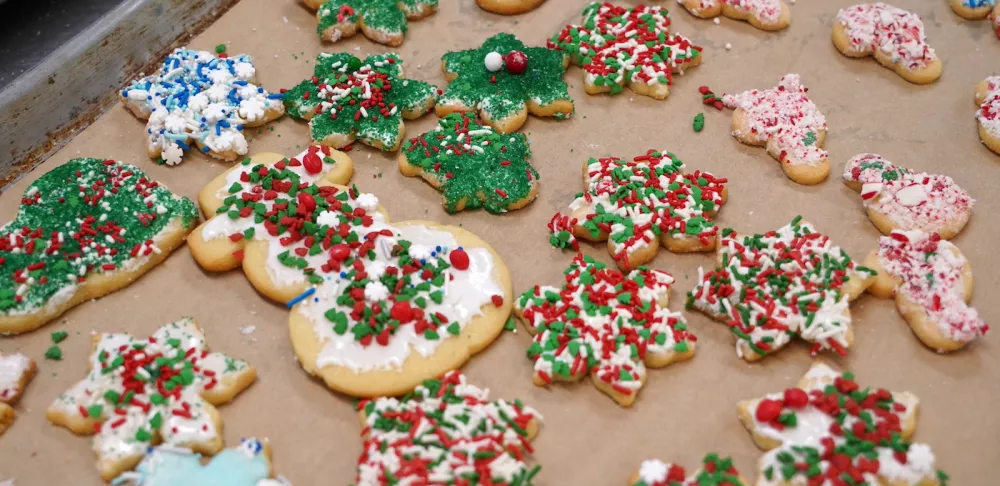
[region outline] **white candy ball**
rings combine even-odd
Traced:
[[[485,65],[488,71],[492,72],[496,72],[502,69],[504,65],[504,61],[503,57],[500,53],[496,52],[489,52],[485,57]]]

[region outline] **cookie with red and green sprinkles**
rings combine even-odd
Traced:
[[[682,315],[667,308],[670,287],[675,281],[669,273],[640,267],[626,274],[579,253],[564,274],[564,282],[561,287],[537,285],[521,294],[515,305],[515,313],[534,337],[526,355],[534,362],[534,384],[545,386],[555,381],[574,382],[589,374],[597,388],[626,408],[633,404],[646,381],[647,367],[658,368],[694,357],[696,337],[687,330],[687,325]]]
[[[471,384],[461,372],[451,371],[438,378],[426,380],[414,390],[401,398],[382,397],[360,401],[357,406],[362,422],[363,451],[358,460],[356,484],[360,486],[379,486],[389,484],[414,484],[522,486],[531,486],[540,467],[527,465],[528,454],[534,451],[530,442],[538,433],[543,416],[519,400],[489,400],[489,391]]]
[[[408,21],[422,19],[434,13],[438,7],[438,0],[304,0],[305,4],[315,10],[318,23],[317,32],[323,41],[334,42],[354,36],[359,29],[369,39],[375,42],[395,47],[402,44],[408,29]]]
[[[658,99],[665,99],[669,94],[669,86],[673,84],[673,76],[700,64],[702,60],[702,48],[681,35],[668,32],[671,22],[668,10],[664,7],[643,5],[627,8],[608,3],[593,2],[583,12],[583,25],[568,25],[548,41],[548,47],[562,52],[585,71],[585,91],[590,94],[620,94],[626,86],[636,93]]]
[[[681,465],[665,463],[657,459],[643,461],[638,472],[634,473],[629,482],[629,486],[742,486],[751,484],[741,476],[729,457],[721,457],[715,453],[709,453],[703,459],[701,468],[689,474]]]
[[[736,355],[747,361],[755,361],[784,347],[796,336],[813,345],[809,353],[814,355],[822,350],[831,350],[844,357],[854,341],[849,304],[874,282],[875,271],[855,263],[846,252],[800,217],[796,217],[791,223],[774,231],[740,237],[731,229],[722,230],[719,246],[718,267],[707,271],[699,267],[698,282],[688,296],[687,305],[727,324],[737,340]]]
[[[820,485],[894,485],[945,486],[949,476],[936,468],[934,455],[928,445],[908,441],[915,430],[918,398],[909,392],[894,392],[881,388],[860,387],[851,372],[841,373],[822,363],[816,361],[795,387],[757,399],[741,401],[738,406],[740,418],[758,446],[767,451],[759,462],[758,486]]]
[[[568,214],[557,213],[547,225],[551,233],[550,242],[554,247],[579,249],[577,238],[598,242],[607,241],[608,250],[621,269],[635,268],[652,260],[662,246],[673,252],[711,251],[716,249],[718,229],[713,219],[727,199],[727,179],[697,170],[692,173],[683,173],[684,163],[672,153],[650,150],[644,155],[628,160],[611,157],[588,160],[584,174],[586,189],[570,204]]]
[[[78,158],[54,168],[29,185],[21,197],[21,204],[14,218],[0,228],[0,315],[0,334],[17,334],[38,328],[76,305],[122,288],[162,261],[175,249],[180,246],[197,221],[197,210],[190,200],[176,195],[134,166],[111,160]],[[95,286],[89,280],[96,277],[99,283]]]
[[[525,123],[528,114],[563,119],[570,117],[574,112],[573,102],[568,93],[568,86],[562,79],[568,61],[561,53],[541,47],[527,47],[512,34],[502,33],[489,38],[479,48],[447,53],[442,57],[442,69],[450,84],[441,96],[436,107],[438,117],[457,112],[477,112],[484,122],[500,133],[510,133],[518,130]]]
[[[404,79],[402,61],[395,53],[370,55],[363,60],[346,53],[329,54],[323,52],[317,57],[313,76],[284,92],[283,101],[290,117],[309,121],[310,136],[314,142],[339,149],[348,146],[356,140],[384,151],[397,151],[405,132],[404,119],[413,119],[424,115],[433,107],[440,92],[434,85],[421,81]]]
[[[498,214],[524,207],[536,198],[539,184],[539,175],[529,162],[531,151],[527,136],[520,133],[500,134],[468,113],[453,113],[442,118],[433,130],[405,142],[400,153],[399,166],[403,174],[412,177],[419,176],[443,193],[443,205],[450,214],[466,209],[484,208],[491,213]]]
[[[87,376],[60,396],[49,406],[46,415],[49,421],[81,435],[94,435],[92,448],[97,455],[97,467],[102,478],[107,481],[134,467],[153,444],[188,447],[205,454],[215,454],[223,449],[221,416],[214,406],[229,402],[256,379],[255,369],[245,362],[217,352],[210,352],[203,332],[192,319],[187,318],[160,327],[149,339],[138,339],[125,333],[105,333],[95,337]]]

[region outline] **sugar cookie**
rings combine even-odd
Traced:
[[[565,273],[565,284],[560,288],[537,285],[520,295],[514,311],[534,338],[527,354],[534,362],[534,383],[539,386],[549,385],[552,381],[575,382],[589,374],[595,386],[624,407],[632,406],[646,380],[646,367],[659,368],[694,357],[696,337],[688,331],[682,314],[667,309],[670,287],[675,281],[669,273],[640,267],[625,275],[579,253]]]
[[[713,18],[722,15],[735,20],[745,20],[758,29],[769,31],[777,31],[785,28],[790,24],[791,16],[791,11],[784,0],[676,0],[692,14],[701,18]]]
[[[314,146],[289,161],[276,154],[261,154],[217,177],[202,190],[199,201],[205,214],[213,216],[189,237],[193,257],[206,269],[220,272],[241,266],[257,291],[292,308],[289,322],[292,345],[305,371],[322,378],[329,388],[358,397],[406,394],[423,381],[459,367],[499,336],[510,314],[513,296],[509,273],[499,256],[483,240],[460,228],[419,221],[390,224],[376,197],[341,186],[351,178],[351,158],[327,147]]]
[[[860,388],[851,372],[840,373],[817,361],[795,387],[757,399],[741,401],[738,406],[740,418],[758,446],[767,451],[759,461],[758,486],[858,484],[882,485],[943,486],[948,476],[935,468],[935,458],[928,445],[908,442],[916,426],[918,398],[909,392],[897,393],[882,389]]]
[[[254,438],[243,438],[239,447],[225,449],[213,457],[207,464],[202,465],[202,455],[190,449],[166,445],[150,448],[134,472],[125,472],[113,482],[113,486],[128,484],[132,486],[276,486],[287,485],[286,482],[272,479],[271,449],[268,443]]]
[[[766,147],[769,154],[778,160],[787,177],[795,182],[808,185],[817,184],[825,180],[829,173],[828,153],[821,148],[824,143],[828,128],[825,117],[808,96],[808,89],[802,85],[799,74],[787,74],[781,78],[777,87],[764,90],[753,89],[736,95],[725,94],[722,99],[724,106],[735,110],[732,121],[732,135],[744,144]]]
[[[502,135],[465,113],[453,113],[442,118],[435,129],[404,143],[399,159],[399,169],[405,175],[411,177],[419,176],[442,192],[445,209],[450,213],[481,207],[494,214],[522,208],[533,201],[537,195],[539,184],[539,175],[529,162],[532,152],[526,135],[519,133]]]
[[[8,354],[0,353],[0,435],[11,426],[15,418],[16,414],[12,406],[16,404],[27,385],[37,372],[37,365],[33,360],[20,353]]]
[[[172,251],[180,246],[197,221],[197,210],[190,200],[175,195],[134,166],[111,160],[78,158],[56,167],[29,185],[22,196],[21,205],[13,220],[0,228],[0,272],[7,277],[0,279],[0,334],[18,334],[38,328],[80,303],[103,296],[126,286],[166,258]]]
[[[833,29],[833,41],[838,50],[847,57],[862,57],[873,56],[882,65],[893,70],[904,79],[914,84],[926,84],[936,81],[942,73],[942,62],[933,49],[927,44],[922,19],[916,14],[881,2],[856,5],[839,10]]]
[[[990,76],[978,84],[975,95],[975,101],[979,108],[976,115],[979,126],[979,134],[982,141],[993,152],[1000,154],[1000,76]],[[998,13],[997,21],[1000,21],[1000,13]]]
[[[309,121],[310,135],[314,142],[339,149],[350,145],[356,138],[367,145],[386,151],[397,151],[405,133],[404,119],[414,119],[428,113],[435,103],[440,91],[433,85],[420,81],[404,79],[402,60],[394,53],[371,55],[363,60],[346,53],[331,54],[321,53],[317,57],[313,76],[284,93],[284,104],[291,117]]]
[[[664,100],[668,96],[674,73],[683,74],[684,70],[699,65],[702,60],[702,48],[681,35],[668,33],[671,22],[667,8],[642,5],[632,8],[626,8],[607,3],[593,2],[583,12],[583,25],[569,25],[549,40],[548,47],[566,53],[574,64],[581,66],[585,73],[585,89],[588,94],[620,94],[627,85],[634,93]]]
[[[993,27],[998,37],[1000,37],[1000,3],[996,0],[951,0],[951,5],[954,12],[960,16],[968,20],[975,20],[992,19]]]
[[[138,464],[149,446],[162,442],[169,446],[187,447],[204,454],[215,454],[223,448],[221,416],[214,406],[228,403],[256,379],[256,371],[252,366],[218,352],[210,353],[203,332],[192,319],[187,318],[160,327],[149,339],[138,339],[123,333],[94,335],[89,375],[59,397],[49,407],[46,416],[53,424],[65,427],[79,435],[97,434],[91,445],[98,458],[97,467],[103,480],[109,481]]]
[[[719,321],[726,322],[737,339],[736,350],[738,356],[749,362],[755,361],[784,347],[796,335],[813,345],[809,353],[815,354],[824,349],[831,349],[841,355],[846,355],[854,340],[848,303],[859,296],[873,281],[874,271],[854,263],[848,254],[799,216],[790,223],[775,231],[740,238],[730,229],[723,230],[719,247],[718,267],[707,272],[699,267],[698,282],[688,296],[687,307],[696,309]]]
[[[395,47],[403,43],[408,27],[408,20],[419,20],[432,14],[438,9],[438,0],[303,0],[304,4],[310,8],[317,11],[316,15],[318,23],[317,32],[323,41],[334,42],[354,36],[360,28],[365,37],[377,43]]]
[[[524,451],[533,452],[530,441],[537,435],[543,416],[517,399],[512,402],[504,400],[489,401],[489,391],[470,384],[462,373],[451,370],[439,379],[426,380],[411,393],[400,399],[383,397],[360,401],[357,406],[362,425],[363,451],[358,461],[357,486],[382,486],[391,478],[397,480],[392,484],[489,484],[499,486],[515,485],[530,486],[540,467],[528,468]],[[414,457],[414,460],[401,460],[400,457]]]
[[[441,96],[436,107],[438,117],[460,111],[478,112],[481,118],[499,133],[516,132],[525,122],[529,112],[536,116],[551,116],[562,120],[574,114],[573,102],[568,93],[568,87],[562,79],[568,60],[560,53],[541,47],[527,47],[511,34],[501,33],[486,40],[480,48],[446,53],[442,58],[442,69],[450,84]]]
[[[949,239],[957,235],[969,220],[975,201],[948,176],[913,172],[908,169],[896,166],[876,154],[859,154],[850,159],[845,168],[843,179],[848,186],[859,192],[870,219],[883,234],[888,234],[895,230],[916,230],[937,233],[944,239]]]
[[[123,105],[137,117],[146,121],[147,151],[150,157],[168,165],[175,165],[182,162],[184,153],[194,144],[204,153],[221,160],[232,161],[248,152],[248,143],[244,134],[244,127],[259,127],[285,114],[280,94],[272,94],[255,85],[256,71],[249,55],[229,57],[222,53],[218,58],[210,52],[178,48],[165,59],[157,73],[133,82],[119,94]]]
[[[568,216],[557,212],[548,225],[552,235],[550,241],[555,247],[579,249],[577,238],[598,242],[607,240],[608,250],[621,269],[635,268],[652,260],[662,246],[673,252],[683,253],[715,250],[718,230],[712,219],[727,200],[726,180],[697,170],[689,174],[682,173],[685,164],[670,152],[650,151],[628,162],[614,157],[589,160],[584,167],[586,190],[570,204]]]
[[[477,5],[481,8],[490,12],[505,15],[514,15],[528,12],[540,6],[546,0],[476,0]]]
[[[643,461],[639,470],[629,480],[629,486],[742,486],[751,484],[742,477],[733,465],[731,459],[727,457],[723,458],[714,453],[709,453],[703,459],[701,468],[688,475],[683,467],[675,464],[665,463],[656,459]]]
[[[968,304],[972,297],[973,279],[971,265],[955,245],[940,238],[937,234],[918,231],[892,231],[889,235],[879,238],[879,248],[868,257],[865,264],[879,272],[869,292],[881,298],[894,297],[897,309],[920,340],[927,346],[939,352],[959,350],[973,340],[984,335],[990,328]]]

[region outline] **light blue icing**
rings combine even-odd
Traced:
[[[963,3],[964,6],[968,8],[979,8],[989,6],[991,7],[997,5],[997,0],[965,0]]]
[[[270,475],[269,467],[260,442],[254,439],[245,439],[239,448],[225,450],[217,455],[206,465],[201,465],[201,454],[189,453],[172,449],[156,448],[151,450],[137,468],[135,473],[124,475],[113,484],[123,484],[130,479],[134,479],[136,486],[256,486]]]

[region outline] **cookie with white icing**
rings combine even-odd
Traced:
[[[525,13],[539,7],[546,0],[476,0],[477,5],[484,10],[494,13],[505,15],[515,15]]]
[[[652,459],[643,461],[639,470],[629,479],[628,486],[742,486],[750,484],[733,465],[732,460],[714,453],[709,453],[703,459],[701,468],[688,474],[684,467],[676,464],[666,463],[657,459]]]
[[[8,354],[0,353],[0,436],[12,425],[16,415],[13,405],[19,400],[25,388],[37,372],[37,365],[33,360],[22,354],[18,353]]]
[[[409,21],[422,19],[436,12],[439,0],[302,0],[306,6],[316,11],[316,17],[318,22],[317,33],[323,41],[334,42],[354,36],[360,30],[368,39],[381,44],[396,47],[401,45],[405,39]]]
[[[722,15],[735,20],[745,20],[758,29],[769,31],[776,31],[786,28],[791,22],[791,11],[784,0],[676,0],[686,9],[695,16],[708,19]]]
[[[917,84],[927,84],[936,81],[942,73],[943,64],[933,48],[928,45],[923,23],[919,15],[881,2],[856,5],[839,10],[833,28],[833,41],[838,50],[846,56],[858,58],[872,56],[885,67],[893,70],[907,81]]]
[[[126,485],[131,486],[289,486],[286,481],[273,479],[270,443],[253,438],[243,438],[239,447],[225,449],[216,455],[206,464],[201,454],[186,448],[164,445],[149,448],[134,472],[126,472],[113,481],[112,486]]]
[[[976,117],[979,127],[978,131],[982,142],[995,153],[1000,154],[1000,76],[990,76],[977,85],[975,96],[975,103],[979,108],[976,113]],[[997,13],[998,29],[1000,29],[1000,12]]]

